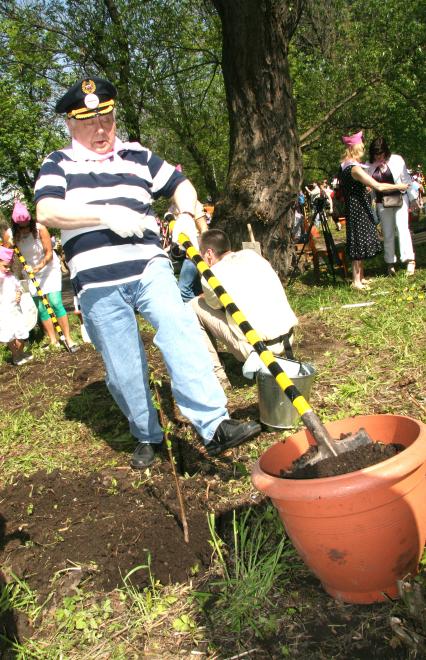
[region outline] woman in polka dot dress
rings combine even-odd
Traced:
[[[346,243],[346,251],[352,261],[352,286],[357,289],[366,289],[363,264],[364,259],[373,257],[382,251],[382,245],[377,235],[376,227],[367,188],[369,187],[380,192],[385,192],[395,190],[406,191],[408,184],[395,184],[379,183],[366,173],[365,169],[361,164],[361,159],[364,153],[364,148],[362,131],[353,135],[341,137],[346,147],[344,157],[341,163],[340,180],[345,200],[346,230],[347,234]]]

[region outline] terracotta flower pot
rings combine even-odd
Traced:
[[[426,538],[426,425],[414,419],[396,415],[371,415],[345,419],[326,425],[332,437],[337,438],[343,433],[355,432],[363,426],[373,439],[385,443],[398,442],[407,448],[401,453],[380,463],[362,470],[334,477],[306,480],[279,479],[280,469],[289,469],[293,461],[304,453],[314,442],[309,432],[305,429],[269,448],[260,458],[253,469],[252,480],[255,487],[270,497],[278,511],[287,533],[305,563],[320,580],[325,590],[332,596],[345,602],[366,604],[397,597],[397,580],[416,573]]]

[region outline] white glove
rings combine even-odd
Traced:
[[[180,233],[186,234],[194,247],[198,250],[198,245],[197,230],[194,221],[190,215],[183,213],[178,216],[172,231],[172,243],[176,243],[179,244],[178,237]]]
[[[270,371],[263,362],[258,354],[253,350],[249,355],[243,365],[242,370],[243,375],[248,379],[252,379],[256,373],[260,371],[264,374],[271,375]],[[285,356],[275,357],[278,364],[289,378],[294,378],[300,375],[306,375],[306,372],[302,363],[298,361],[285,359]]]
[[[142,238],[146,228],[152,229],[147,226],[147,218],[132,210],[118,205],[105,205],[104,209],[102,209],[100,217],[101,223],[123,238],[134,236]]]
[[[244,376],[248,379],[253,379],[254,375],[259,371],[261,371],[264,373],[269,373],[269,371],[257,353],[253,350],[249,355],[242,367],[242,372]]]

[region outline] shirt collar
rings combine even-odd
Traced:
[[[78,161],[104,161],[112,158],[116,156],[121,152],[125,150],[140,151],[144,150],[138,142],[124,142],[117,137],[116,136],[113,149],[109,152],[105,154],[99,154],[85,147],[74,138],[72,140],[71,147],[72,155],[72,159]]]

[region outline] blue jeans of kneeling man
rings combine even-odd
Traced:
[[[212,439],[218,425],[229,417],[226,407],[226,397],[213,371],[211,359],[202,339],[198,321],[190,306],[183,303],[169,260],[161,257],[151,260],[139,280],[119,285],[85,290],[81,295],[80,302],[84,323],[93,344],[102,355],[107,374],[106,383],[111,394],[130,424],[130,432],[141,442],[160,443],[164,436],[151,398],[147,360],[134,312],[139,312],[155,329],[154,343],[161,352],[170,376],[173,395],[182,414],[189,419],[206,444]]]
[[[186,258],[183,262],[178,281],[178,285],[183,301],[187,302],[191,300],[202,293],[202,287],[199,274],[196,266],[190,259]]]

